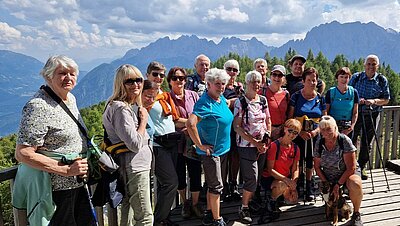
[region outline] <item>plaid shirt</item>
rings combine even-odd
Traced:
[[[385,76],[381,75],[383,79],[378,78],[378,73],[375,73],[374,77],[372,79],[368,79],[368,78],[365,72],[354,73],[349,82],[349,85],[353,86],[358,92],[360,100],[361,98],[368,99],[373,99],[377,98],[382,99],[390,99],[390,93],[387,79]],[[382,108],[382,106],[373,106],[373,111],[380,111]],[[363,110],[365,108],[360,106],[359,110]],[[359,77],[357,82],[355,81],[357,77]],[[379,80],[383,80],[383,82],[381,81]]]

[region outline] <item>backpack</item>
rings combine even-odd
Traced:
[[[275,159],[276,160],[278,160],[280,152],[280,143],[279,139],[278,139],[274,141],[272,141],[276,144],[277,148]],[[294,157],[296,156],[298,147],[296,143],[292,142],[294,150]]]
[[[242,110],[244,111],[246,119],[246,124],[250,123],[248,121],[248,104],[244,95],[243,95],[239,97],[239,100],[241,104]],[[262,111],[267,108],[267,99],[263,96],[260,95],[259,98],[260,96],[260,103],[259,103],[262,107]]]
[[[339,133],[338,141],[340,150],[339,149],[340,155],[341,159],[343,155],[344,145],[344,140],[345,138],[343,134]],[[320,157],[322,155],[322,151],[324,147],[325,138],[323,138],[322,135],[319,142],[319,146],[318,151]]]

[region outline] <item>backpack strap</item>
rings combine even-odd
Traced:
[[[343,134],[339,133],[338,140],[339,147],[340,151],[339,151],[340,153],[341,158],[343,156],[344,146],[344,140],[345,138]],[[324,147],[323,143],[324,145],[325,139],[322,137],[321,136],[319,143],[319,147],[318,152],[321,158],[323,147],[324,149]]]
[[[281,149],[280,151],[280,142],[278,138],[277,140],[273,141],[276,145],[277,149],[276,151],[275,160],[278,160]],[[296,157],[297,153],[297,151],[298,147],[296,143],[292,142],[292,143],[294,150],[294,157]]]
[[[239,99],[239,100],[241,104],[242,109],[244,113],[244,117],[246,118],[246,122],[248,125],[248,104],[244,96],[240,96]]]
[[[280,143],[279,139],[275,140],[274,143],[275,143],[277,148],[275,158],[275,160],[278,160],[280,152]]]

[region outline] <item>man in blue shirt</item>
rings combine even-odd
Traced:
[[[358,118],[354,128],[352,139],[354,145],[356,145],[357,137],[361,134],[361,145],[358,160],[358,162],[362,170],[362,179],[364,180],[368,179],[365,169],[365,165],[369,160],[369,148],[374,137],[374,125],[376,126],[379,121],[379,113],[382,109],[382,105],[386,105],[389,101],[390,97],[388,82],[387,78],[381,74],[377,72],[379,65],[379,58],[375,55],[368,55],[365,60],[364,65],[365,71],[363,72],[355,73],[348,84],[352,86],[359,92],[360,104]],[[360,133],[363,127],[363,123],[365,123],[365,127],[367,131]],[[372,117],[369,117],[371,113]]]
[[[196,71],[194,74],[188,76],[186,85],[185,89],[191,90],[197,92],[200,97],[205,91],[206,89],[205,77],[205,73],[209,70],[210,66],[210,60],[206,55],[202,54],[200,54],[200,55],[196,57],[194,66]]]

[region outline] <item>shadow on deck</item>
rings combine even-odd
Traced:
[[[400,225],[400,174],[387,170],[386,173],[391,191],[388,190],[385,177],[382,169],[374,169],[372,172],[374,187],[372,187],[371,176],[369,176],[369,180],[363,181],[364,198],[361,207],[361,215],[364,225],[377,225],[381,226],[388,225]],[[292,226],[299,225],[331,225],[330,221],[325,220],[323,202],[321,196],[317,196],[316,202],[300,202],[295,205],[288,205],[280,207],[281,211],[280,218],[271,222],[265,223],[260,225],[288,225]],[[240,202],[221,202],[221,215],[225,218],[229,219],[229,225],[245,225],[239,221],[238,211],[241,204]],[[171,221],[172,220],[181,226],[190,225],[190,226],[201,225],[201,219],[183,219],[180,214],[181,210],[180,205],[172,211]],[[253,225],[257,225],[259,216],[253,216]],[[339,222],[339,225],[351,225],[347,222]]]

